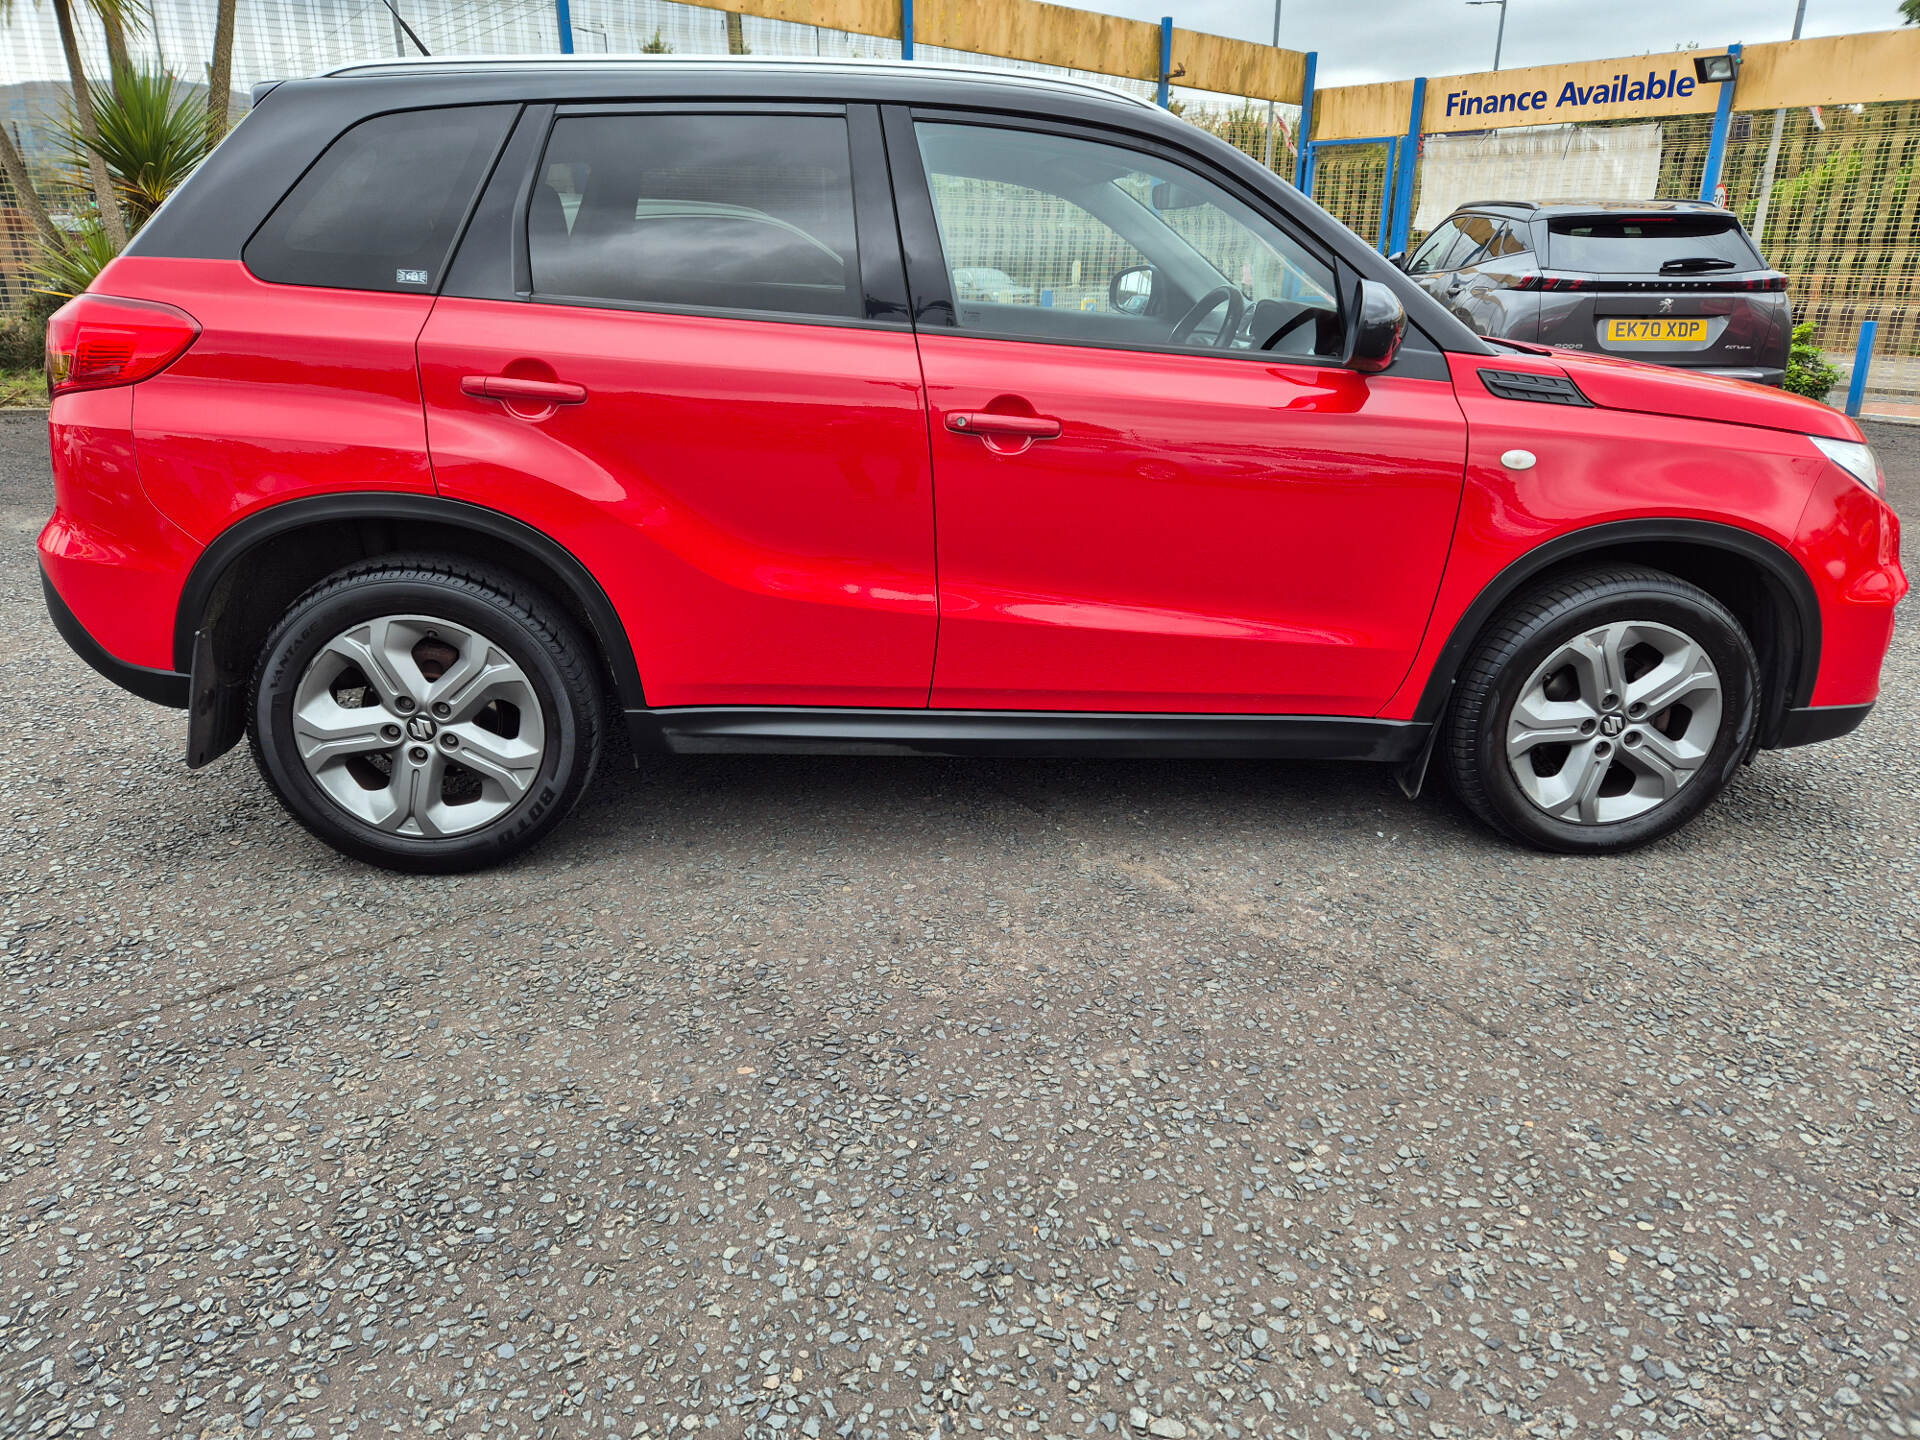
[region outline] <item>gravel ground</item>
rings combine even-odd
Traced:
[[[1358,766],[686,758],[605,776],[560,836],[518,867],[474,879],[400,879],[333,858],[283,816],[241,752],[198,774],[183,769],[181,718],[118,692],[71,657],[44,617],[29,545],[51,502],[39,420],[0,419],[1,724],[5,1001],[0,1010],[0,1435],[277,1435],[1166,1436],[1920,1435],[1915,1212],[1920,1173],[1919,643],[1902,631],[1870,723],[1840,743],[1764,756],[1684,835],[1624,860],[1564,860],[1507,849],[1442,798],[1403,802],[1385,770]],[[1920,514],[1920,428],[1877,433],[1903,508]]]

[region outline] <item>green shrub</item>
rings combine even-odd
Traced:
[[[44,320],[36,320],[23,316],[0,323],[0,372],[37,370],[44,366]]]
[[[1827,363],[1813,339],[1814,325],[1811,321],[1795,326],[1792,332],[1790,352],[1783,385],[1786,390],[1824,402],[1840,377],[1839,370]]]

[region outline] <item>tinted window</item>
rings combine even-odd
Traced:
[[[1478,264],[1487,259],[1500,227],[1494,219],[1480,215],[1467,215],[1459,218],[1456,222],[1464,237],[1462,244],[1448,255],[1448,269],[1457,269]]]
[[[1445,270],[1450,249],[1460,240],[1460,233],[1456,223],[1450,219],[1438,227],[1421,243],[1408,266],[1408,273],[1419,274]]]
[[[365,120],[339,136],[283,199],[245,247],[244,261],[254,274],[268,281],[363,290],[428,292],[438,284],[457,229],[506,132],[515,107],[493,106],[401,112]]]
[[[1338,348],[1338,308],[1329,264],[1287,232],[1193,169],[1122,147],[1064,136],[969,125],[921,124],[916,128],[962,329],[1151,348],[1190,345],[1222,350],[1271,348],[1280,354],[1322,355]],[[1232,334],[1220,332],[1237,315]]]
[[[1761,263],[1736,220],[1730,216],[1678,215],[1631,217],[1575,217],[1550,221],[1547,264],[1556,270],[1645,275],[1702,273],[1760,268]]]
[[[1500,226],[1487,249],[1487,258],[1498,258],[1527,253],[1529,244],[1522,230],[1510,222]]]
[[[853,317],[862,314],[855,239],[851,170],[846,124],[842,118],[787,115],[659,115],[565,118],[554,125],[526,221],[534,292],[559,297],[640,304]]]

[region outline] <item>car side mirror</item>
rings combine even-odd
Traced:
[[[1408,255],[1406,251],[1398,250],[1387,256],[1388,262],[1404,272],[1407,268]]]
[[[1115,312],[1131,315],[1144,315],[1150,312],[1154,298],[1156,273],[1152,265],[1141,265],[1118,271],[1109,282],[1109,305]]]
[[[1403,339],[1406,325],[1406,313],[1400,299],[1388,285],[1374,280],[1361,280],[1357,287],[1347,332],[1344,363],[1347,367],[1363,373],[1374,373],[1385,369],[1392,363]]]

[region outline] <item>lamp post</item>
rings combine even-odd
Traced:
[[[1763,169],[1755,217],[1752,229],[1752,238],[1756,249],[1761,245],[1769,212],[1779,153],[1782,141],[1785,113],[1784,108],[1775,108],[1770,141]],[[1806,0],[1798,0],[1791,38],[1797,41],[1801,36],[1806,8]]]
[[[1499,14],[1493,70],[1497,72],[1500,68],[1508,0],[1465,0],[1468,5],[1495,4],[1499,6]]]
[[[1270,171],[1273,167],[1275,142],[1276,114],[1276,103],[1270,97],[1267,112],[1267,122],[1263,158],[1263,163]],[[1283,0],[1275,0],[1271,45],[1277,49],[1279,43],[1282,6]]]

